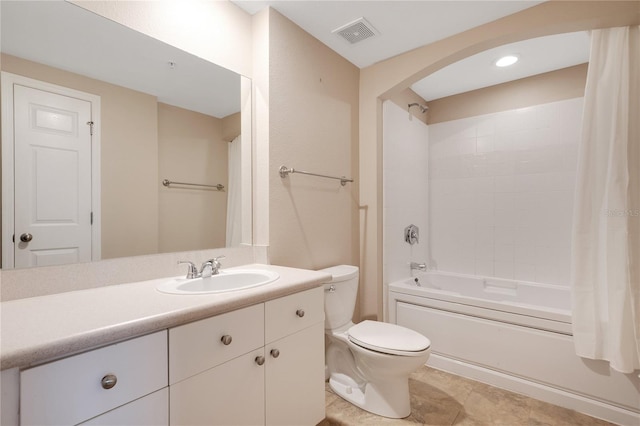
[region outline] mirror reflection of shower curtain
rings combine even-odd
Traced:
[[[231,247],[240,246],[242,237],[241,230],[242,223],[241,210],[241,136],[237,136],[233,141],[229,143],[228,152],[228,177],[226,235],[226,247]]]
[[[582,137],[579,156],[573,219],[571,281],[573,301],[573,331],[576,353],[582,357],[609,361],[610,368],[629,374],[640,367],[640,26],[623,28],[612,28],[593,31],[584,105]]]

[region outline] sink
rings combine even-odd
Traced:
[[[189,279],[185,278],[172,278],[160,283],[156,288],[159,292],[174,294],[204,294],[221,293],[241,290],[261,286],[273,282],[279,278],[279,274],[272,271],[256,269],[233,269],[229,270],[222,270],[217,274],[210,277]]]

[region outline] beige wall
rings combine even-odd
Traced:
[[[157,102],[155,97],[118,86],[3,54],[1,64],[4,71],[101,96],[101,209],[102,259],[153,253],[158,251],[158,191]]]
[[[598,28],[631,25],[640,23],[640,9],[637,1],[551,1],[411,51],[363,69],[360,74],[360,163],[359,174],[361,207],[368,212],[366,219],[362,224],[360,263],[361,269],[361,282],[365,287],[361,294],[361,309],[364,317],[382,316],[382,209],[381,150],[381,102],[406,89],[413,83],[445,66],[463,58],[493,47],[533,37]]]
[[[158,111],[159,181],[165,179],[189,183],[199,183],[212,185],[221,184],[228,188],[228,143],[222,139],[222,120],[209,116],[158,102]],[[227,192],[174,185],[168,188],[158,184],[160,189],[159,200],[159,244],[160,252],[172,252],[203,249],[225,246]]]
[[[584,96],[588,63],[566,68],[502,84],[476,90],[435,100],[429,102],[429,124],[431,124],[503,111],[580,97]]]
[[[270,192],[269,179],[270,174],[269,163],[269,46],[269,23],[270,9],[265,9],[252,17],[252,25],[253,49],[252,53],[253,65],[252,96],[253,119],[252,134],[253,173],[252,178],[253,200],[253,245],[269,246],[269,196]]]
[[[358,183],[341,186],[339,181],[295,174],[283,179],[279,176],[278,168],[282,165],[316,173],[352,177],[357,176],[358,102],[359,69],[331,50],[276,11],[269,12],[269,175],[270,195],[269,199],[270,221],[269,239],[271,260],[276,264],[313,269],[317,269],[343,263],[358,264]]]

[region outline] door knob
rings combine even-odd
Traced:
[[[29,242],[33,239],[33,235],[29,233],[24,233],[20,236],[20,240],[23,242]]]

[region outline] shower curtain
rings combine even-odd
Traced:
[[[241,245],[241,224],[242,226],[241,214],[241,136],[237,136],[229,145],[228,150],[228,170],[227,207],[226,230],[226,243],[225,247],[233,247]]]
[[[585,94],[582,135],[579,157],[572,237],[572,254],[571,277],[573,312],[573,331],[576,353],[582,357],[609,361],[610,367],[620,372],[629,373],[640,368],[640,108],[640,26],[594,30],[591,35],[591,49]]]

